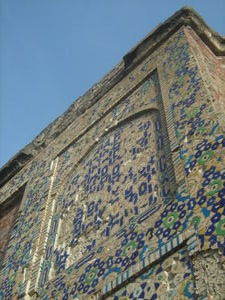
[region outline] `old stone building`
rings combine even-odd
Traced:
[[[153,31],[128,53],[116,67],[81,97],[61,116],[51,124],[36,138],[7,163],[0,171],[1,180],[0,199],[1,203],[0,236],[1,256],[0,299],[152,299],[225,299],[225,138],[224,134],[225,114],[225,40],[208,27],[202,19],[190,8],[183,8]]]

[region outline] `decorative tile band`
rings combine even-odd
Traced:
[[[198,251],[199,249],[200,251],[199,246],[199,241],[197,236],[198,235],[194,233],[187,241],[187,249],[190,255],[192,255]]]
[[[184,240],[184,235],[180,234],[175,237],[166,243],[161,245],[161,246],[154,251],[148,254],[145,258],[140,261],[134,266],[132,266],[122,273],[114,280],[107,283],[105,285],[102,290],[102,294],[104,295],[109,292],[113,289],[120,285],[127,280],[132,277],[132,276],[156,261],[163,256],[178,246],[181,245]],[[195,247],[197,244],[197,237],[194,233],[187,242],[188,246],[188,251],[189,249],[192,253],[194,251]]]

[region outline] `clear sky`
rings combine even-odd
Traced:
[[[225,36],[225,0],[195,0],[191,1],[175,0],[0,0],[0,167],[28,143],[43,129],[58,116],[65,111],[76,98],[81,95],[104,75],[117,63],[122,59],[123,55],[156,26],[162,22],[183,6],[188,5],[193,7],[215,31]]]

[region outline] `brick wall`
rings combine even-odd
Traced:
[[[2,265],[2,261],[4,256],[7,245],[10,235],[10,230],[12,227],[17,214],[20,202],[20,201],[16,203],[15,202],[10,206],[0,213],[0,266]]]

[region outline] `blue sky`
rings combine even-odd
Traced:
[[[205,20],[213,29],[225,36],[225,0],[195,0],[191,1],[173,0],[38,0],[0,0],[0,117],[0,167],[29,142],[43,129],[58,116],[65,111],[74,100],[81,95],[104,75],[117,63],[122,59],[123,55],[156,26],[170,16],[184,5],[192,6]]]

